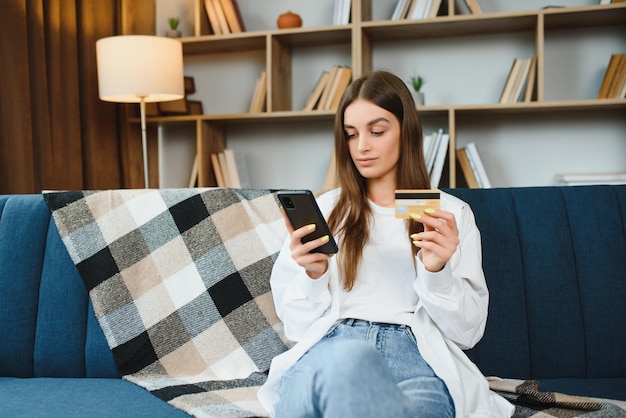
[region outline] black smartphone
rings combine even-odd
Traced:
[[[311,251],[329,254],[337,254],[338,248],[333,236],[321,212],[313,194],[310,190],[281,190],[276,194],[288,218],[295,229],[311,224],[315,224],[316,228],[313,232],[305,236],[301,241],[308,242],[321,237],[325,235],[329,235],[329,241],[323,245]]]

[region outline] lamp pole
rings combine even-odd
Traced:
[[[149,189],[148,157],[147,148],[146,116],[145,115],[146,111],[145,107],[146,107],[145,101],[146,95],[138,95],[140,102],[140,115],[141,123],[142,145],[143,162],[144,176],[144,187]]]

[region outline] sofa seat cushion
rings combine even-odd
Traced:
[[[0,381],[0,401],[3,416],[12,417],[38,417],[42,416],[71,418],[98,417],[132,417],[136,418],[189,417],[186,413],[162,401],[144,389],[125,380],[113,378],[22,378],[2,377]]]

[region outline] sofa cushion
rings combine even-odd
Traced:
[[[113,418],[128,417],[138,418],[189,417],[187,414],[162,401],[140,387],[121,379],[101,378],[25,378],[0,378],[0,409],[5,417],[31,417],[35,416],[48,417],[80,418],[91,417]]]
[[[483,266],[490,293],[490,311],[484,337],[476,347],[468,353],[486,375],[555,382],[559,379],[585,379],[589,388],[598,382],[593,394],[599,397],[611,382],[615,384],[610,392],[616,399],[626,399],[626,364],[623,353],[626,346],[626,314],[624,310],[626,297],[626,186],[546,187],[477,190],[457,189],[448,191],[468,202],[473,209],[483,238]]]
[[[0,376],[31,377],[119,377],[111,352],[89,304],[85,287],[61,240],[48,208],[40,195],[15,195],[3,197],[0,201],[0,262],[0,348]]]

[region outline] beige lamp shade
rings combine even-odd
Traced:
[[[182,45],[179,41],[169,38],[153,36],[135,35],[125,35],[99,39],[96,43],[97,67],[100,99],[104,101],[129,103],[140,102],[143,97],[143,102],[154,102],[176,100],[184,97],[184,82]]]

